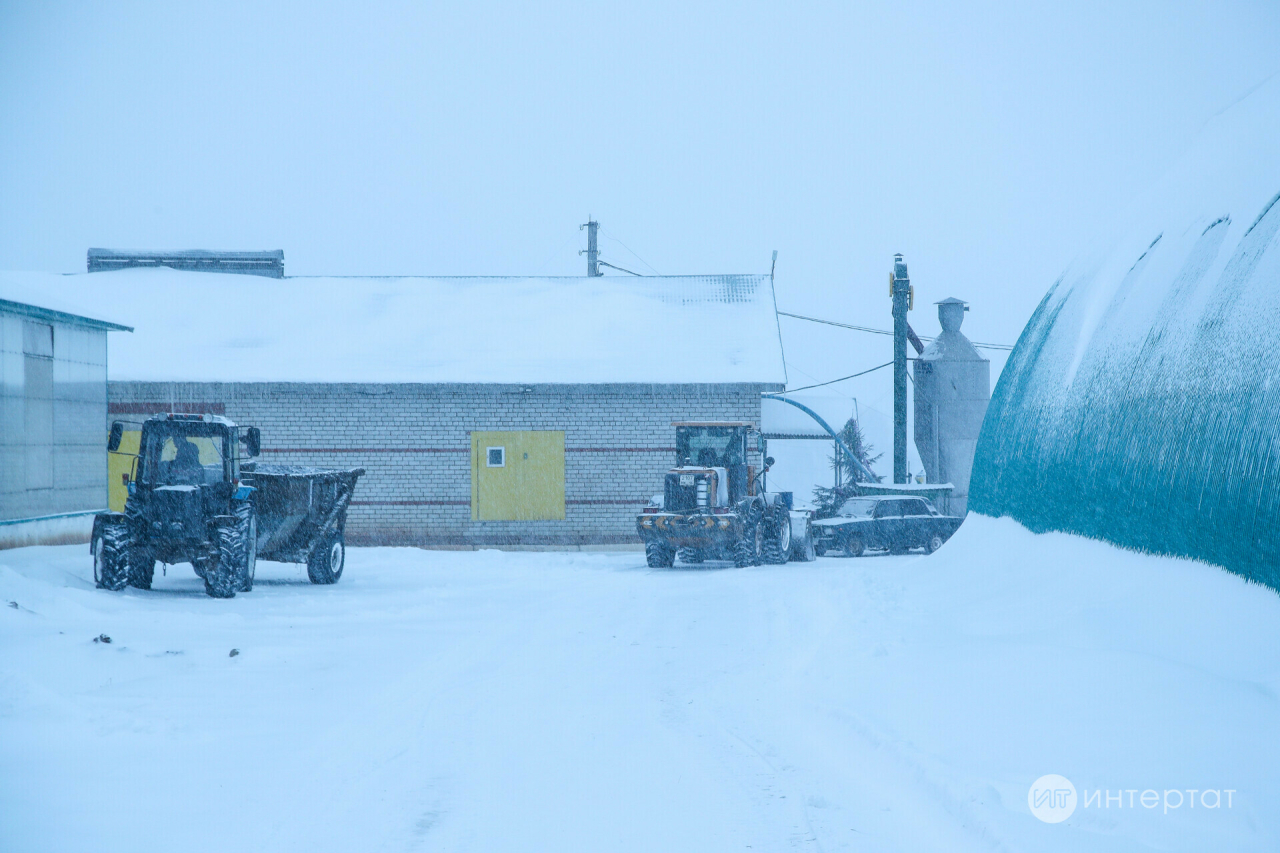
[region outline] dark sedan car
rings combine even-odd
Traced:
[[[842,504],[835,517],[813,521],[816,552],[821,555],[829,551],[840,551],[849,556],[859,556],[869,549],[887,550],[892,553],[904,553],[913,548],[923,548],[928,554],[935,551],[959,528],[962,518],[941,515],[927,499],[906,496],[853,497]]]

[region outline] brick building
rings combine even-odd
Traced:
[[[136,317],[136,333],[112,353],[108,404],[112,419],[135,420],[162,410],[209,411],[261,429],[266,462],[366,467],[346,528],[352,544],[414,544],[443,547],[608,545],[635,542],[634,515],[657,490],[674,454],[672,421],[693,419],[761,421],[761,392],[782,390],[785,380],[771,279],[757,275],[620,278],[286,278],[281,280],[148,269],[49,279],[67,298],[117,306]],[[222,325],[209,307],[221,300],[237,308],[236,324]]]

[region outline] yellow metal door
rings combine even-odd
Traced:
[[[132,476],[134,461],[139,451],[141,430],[127,430],[123,432],[118,452],[108,452],[108,494],[110,511],[123,512],[127,497],[127,487],[123,478],[126,475]]]
[[[471,495],[472,520],[565,520],[565,460],[563,431],[478,431],[471,433],[472,482]]]

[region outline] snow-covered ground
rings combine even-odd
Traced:
[[[1034,536],[1008,520],[973,518],[936,556],[833,558],[781,567],[648,570],[639,554],[439,552],[353,548],[338,586],[312,587],[299,566],[261,563],[256,591],[225,602],[206,598],[188,566],[177,567],[149,593],[95,591],[85,546],[0,551],[0,849],[17,851],[260,850],[638,851],[799,850],[1276,850],[1280,842],[1280,602],[1275,593],[1209,566],[1139,555],[1064,535]],[[1041,823],[1028,810],[1028,786],[1050,772],[1072,780],[1081,804],[1064,824]],[[1174,790],[1218,790],[1221,806],[1164,809]],[[1111,791],[1108,807],[1085,801],[1097,788]],[[1144,809],[1140,797],[1157,790],[1162,804]]]

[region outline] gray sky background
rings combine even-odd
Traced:
[[[0,2],[0,268],[81,271],[86,247],[284,249],[289,274],[582,274],[580,224],[591,214],[602,222],[604,259],[632,269],[666,273],[763,272],[777,248],[779,308],[871,326],[888,325],[887,277],[894,251],[906,254],[918,293],[913,323],[923,335],[937,330],[931,302],[955,294],[973,303],[965,329],[973,339],[1013,342],[1041,296],[1074,255],[1174,159],[1208,118],[1280,68],[1280,3],[1256,3],[750,4],[418,4],[323,8],[316,4],[74,4]],[[890,340],[782,320],[792,385],[843,375],[887,360]],[[886,400],[887,374],[838,388]]]

